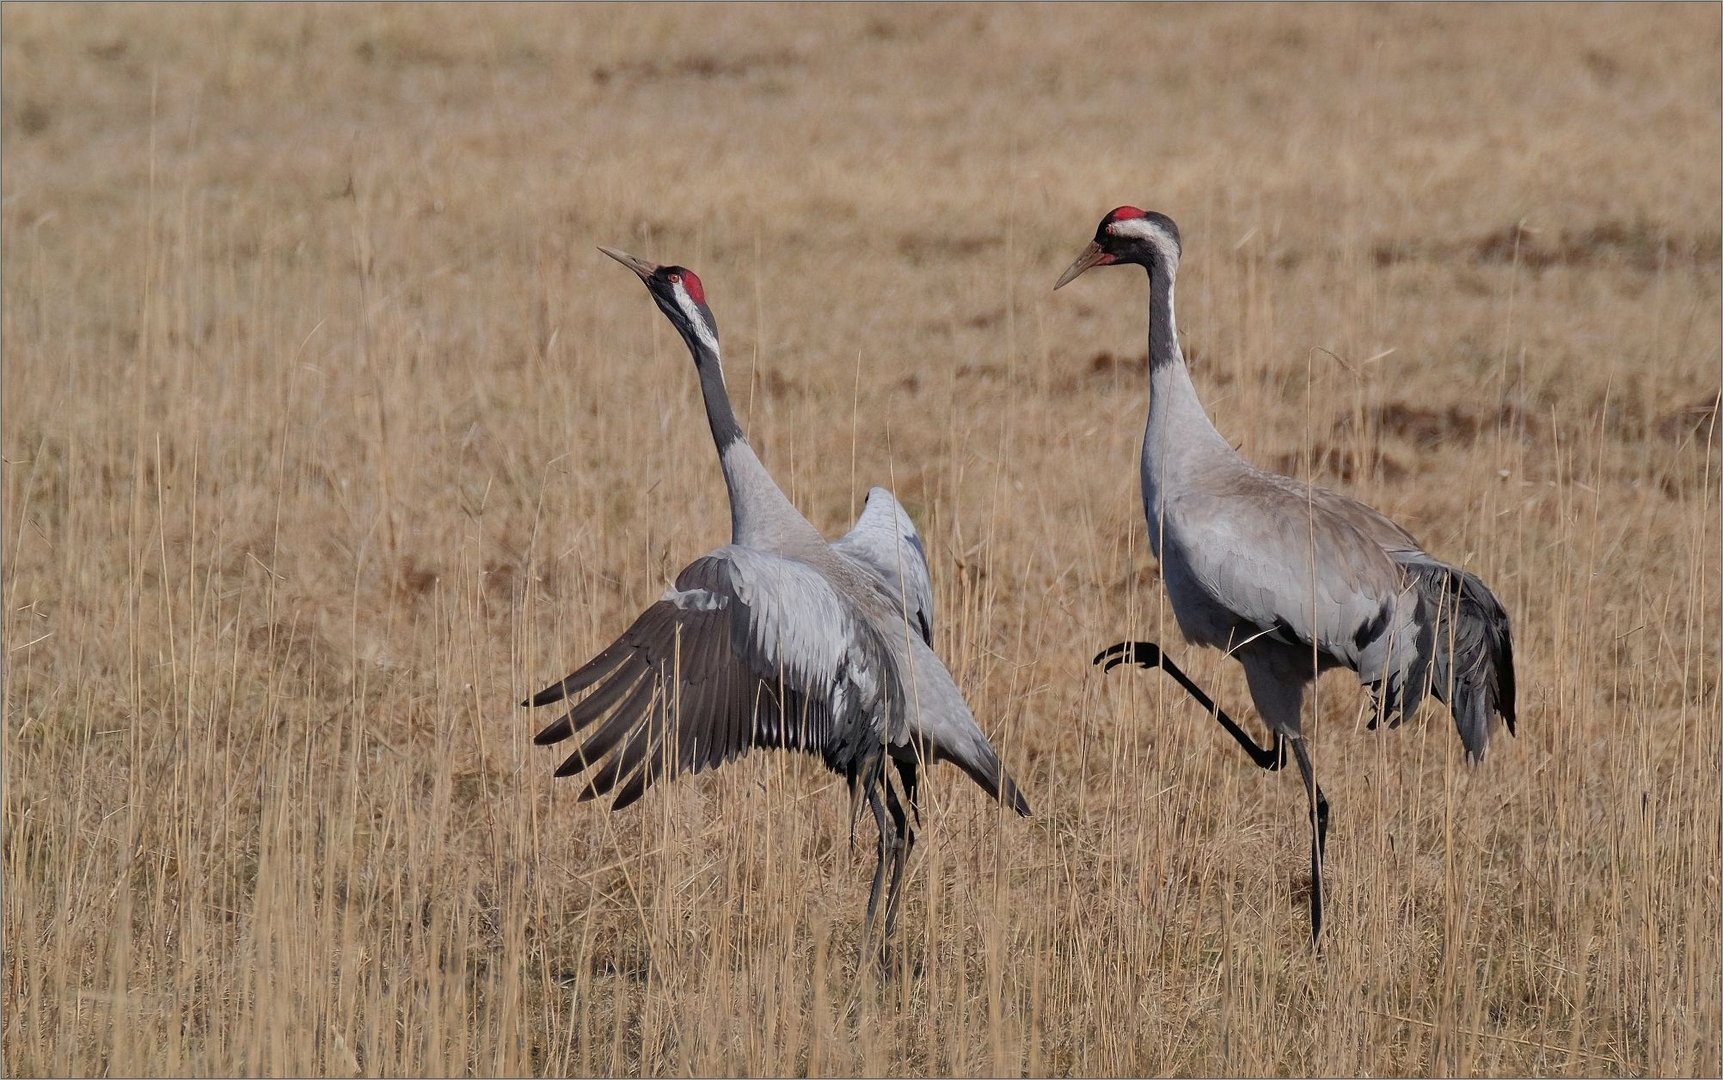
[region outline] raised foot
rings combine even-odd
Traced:
[[[1150,668],[1162,665],[1162,656],[1159,646],[1152,642],[1141,642],[1123,641],[1107,647],[1095,656],[1092,663],[1103,666],[1104,672],[1127,662],[1146,668]]]

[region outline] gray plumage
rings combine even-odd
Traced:
[[[873,568],[881,577],[890,596],[901,603],[903,613],[927,644],[931,645],[934,625],[934,610],[931,578],[924,545],[909,515],[888,489],[876,486],[870,489],[862,513],[851,530],[831,545],[840,552]]]
[[[662,267],[604,248],[637,273],[691,350],[730,498],[733,541],[689,563],[666,593],[595,659],[523,703],[538,707],[586,694],[533,740],[545,746],[584,736],[555,772],[557,776],[590,772],[581,800],[615,793],[614,810],[631,805],[658,779],[715,767],[757,746],[814,753],[849,782],[853,800],[868,802],[882,839],[867,914],[873,920],[889,858],[893,869],[886,907],[886,934],[890,934],[902,874],[914,837],[920,764],[948,759],[1021,815],[1030,808],[976,722],[944,664],[932,653],[932,583],[919,536],[907,514],[886,489],[874,488],[853,531],[831,544],[791,504],[753,452],[735,418],[722,377],[716,328],[697,276],[681,267]],[[896,788],[884,767],[896,767]]]
[[[1224,650],[1242,664],[1256,709],[1274,734],[1272,749],[1260,748],[1152,644],[1124,642],[1095,658],[1109,667],[1126,660],[1164,668],[1205,704],[1264,768],[1280,768],[1290,742],[1312,801],[1313,936],[1321,927],[1321,857],[1328,807],[1315,779],[1300,725],[1304,689],[1320,672],[1341,666],[1355,672],[1373,696],[1377,717],[1396,725],[1431,692],[1449,706],[1469,759],[1481,761],[1488,743],[1492,715],[1500,715],[1512,733],[1515,714],[1510,622],[1500,602],[1474,574],[1428,555],[1407,531],[1368,506],[1338,494],[1259,469],[1240,456],[1215,429],[1200,403],[1178,343],[1173,301],[1181,248],[1177,225],[1163,215],[1123,206],[1106,215],[1092,242],[1059,280],[1058,288],[1095,265],[1143,265],[1149,276],[1149,349],[1151,396],[1141,459],[1142,490],[1150,540],[1175,619],[1187,640]]]

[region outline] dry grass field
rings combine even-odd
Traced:
[[[1691,7],[53,7],[4,6],[4,1070],[10,1074],[917,1074],[1714,1074],[1720,1063],[1719,814],[1719,8]],[[837,535],[874,482],[894,487],[927,537],[939,604],[936,644],[1036,808],[1027,821],[1004,814],[952,767],[934,769],[899,935],[908,974],[886,980],[860,956],[871,824],[851,848],[843,783],[810,760],[769,753],[659,788],[623,814],[577,802],[515,702],[605,645],[689,559],[728,539],[727,507],[687,354],[634,277],[595,251],[599,242],[695,268],[707,283],[740,413],[767,465],[816,525]],[[1159,639],[1254,727],[1238,666],[1179,643],[1145,539],[1135,469],[1147,399],[1142,275],[1109,270],[1049,292],[1106,209],[1124,202],[1169,212],[1185,233],[1179,314],[1197,385],[1220,429],[1253,459],[1370,501],[1494,585],[1515,618],[1521,733],[1469,770],[1447,715],[1432,704],[1399,731],[1365,732],[1356,680],[1331,674],[1306,712],[1333,813],[1327,949],[1310,953],[1304,795],[1294,773],[1262,774],[1160,673],[1092,669],[1094,651],[1127,635]]]

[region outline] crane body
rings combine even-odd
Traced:
[[[919,769],[925,764],[948,759],[1020,815],[1030,808],[971,713],[948,670],[932,650],[933,600],[925,550],[908,514],[887,490],[875,487],[854,530],[830,544],[779,488],[744,436],[724,384],[716,330],[699,277],[682,267],[658,266],[611,249],[600,249],[637,273],[691,351],[729,496],[733,541],[694,560],[618,639],[577,670],[522,703],[536,708],[585,695],[534,737],[540,746],[585,737],[555,771],[559,777],[589,772],[581,801],[614,794],[613,811],[632,805],[658,779],[713,768],[757,746],[808,752],[847,779],[854,808],[866,802],[880,830],[880,847],[867,912],[871,926],[887,879],[884,933],[889,938],[919,815]]]
[[[1094,239],[1054,286],[1059,288],[1096,265],[1140,265],[1148,273],[1150,402],[1141,456],[1141,482],[1150,546],[1160,563],[1164,588],[1180,631],[1191,643],[1223,650],[1242,664],[1253,703],[1272,736],[1271,746],[1261,747],[1151,642],[1120,642],[1094,658],[1107,669],[1125,662],[1165,668],[1264,769],[1280,769],[1290,745],[1308,793],[1312,828],[1312,937],[1319,937],[1322,924],[1322,862],[1329,812],[1301,729],[1304,690],[1322,671],[1351,669],[1374,698],[1375,717],[1396,725],[1431,693],[1449,706],[1469,760],[1483,759],[1494,715],[1500,715],[1511,734],[1516,719],[1510,623],[1504,607],[1478,576],[1429,555],[1405,529],[1370,507],[1334,492],[1259,469],[1237,453],[1215,428],[1201,404],[1179,345],[1174,306],[1176,279],[1182,249],[1176,225],[1164,215],[1126,206],[1112,210],[1101,222]]]

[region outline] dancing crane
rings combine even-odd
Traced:
[[[658,266],[622,252],[600,248],[636,273],[691,351],[729,496],[733,539],[690,563],[620,637],[579,669],[522,703],[536,708],[586,694],[533,739],[542,746],[590,733],[554,772],[560,778],[594,769],[579,797],[583,801],[616,792],[612,810],[627,808],[659,778],[716,767],[756,746],[790,749],[817,755],[849,783],[853,816],[865,800],[880,830],[879,852],[866,913],[872,926],[890,862],[883,936],[890,938],[902,879],[919,820],[919,768],[946,759],[1019,814],[1029,815],[1030,807],[974,718],[948,670],[932,650],[932,597],[924,550],[907,513],[885,489],[874,488],[855,530],[833,545],[795,508],[751,448],[733,411],[723,376],[716,325],[697,274],[680,266]]]

